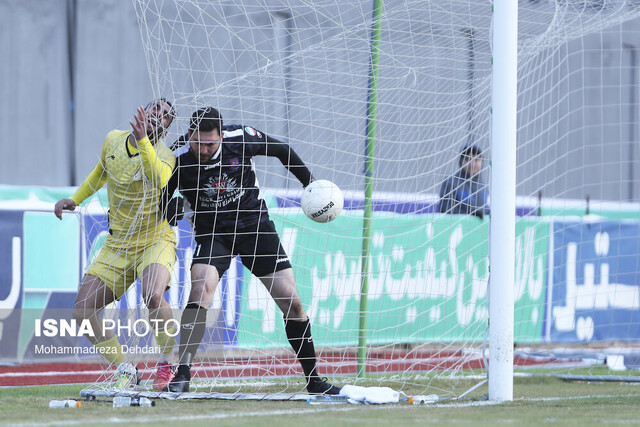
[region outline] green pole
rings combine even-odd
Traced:
[[[381,22],[380,17],[382,10],[383,0],[374,0],[373,19],[371,37],[371,44],[366,123],[365,171],[365,183],[363,227],[361,284],[359,326],[358,359],[357,377],[363,377],[366,373],[366,346],[367,324],[367,307],[370,264],[370,258],[369,254],[371,229],[373,182],[375,151],[375,139],[377,108],[377,96],[379,65]]]

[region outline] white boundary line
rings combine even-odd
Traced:
[[[195,415],[183,415],[171,417],[164,416],[150,417],[122,418],[118,417],[104,418],[101,422],[117,424],[124,423],[128,424],[160,422],[165,423],[172,422],[198,421],[247,417],[271,416],[284,415],[300,415],[333,412],[345,412],[355,410],[363,405],[352,405],[338,408],[331,406],[322,405],[322,407],[312,409],[292,410],[259,411],[249,412],[237,412],[224,414],[218,413]],[[13,424],[15,426],[47,426],[70,425],[85,425],[97,421],[94,419],[87,419],[79,420],[72,420],[56,421],[44,423],[35,423]]]
[[[156,417],[122,418],[118,417],[104,418],[102,422],[118,424],[125,423],[130,424],[158,422],[171,422],[198,421],[228,419],[246,417],[251,417],[285,415],[300,415],[331,412],[347,412],[360,409],[371,410],[386,410],[390,405],[349,405],[345,407],[336,407],[332,405],[318,405],[318,408],[310,409],[243,412],[228,413],[224,414],[216,413],[187,416],[185,415],[170,417],[162,414]],[[538,402],[553,401],[576,400],[600,398],[640,397],[640,394],[629,394],[627,395],[595,395],[579,396],[515,399],[514,402]],[[502,402],[480,401],[460,403],[451,400],[451,404],[432,404],[418,405],[425,408],[457,408],[491,406],[502,404]],[[91,419],[55,421],[44,423],[33,423],[11,424],[17,426],[39,426],[43,427],[65,425],[82,425],[94,423],[97,419]],[[390,406],[399,406],[397,403]]]

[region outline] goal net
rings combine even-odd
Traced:
[[[200,107],[219,108],[226,124],[240,124],[291,144],[317,179],[329,179],[341,188],[346,202],[341,215],[330,223],[314,223],[300,211],[301,185],[276,159],[257,155],[253,160],[261,191],[293,268],[298,291],[311,324],[320,374],[336,385],[384,385],[411,395],[437,394],[441,398],[456,398],[486,379],[488,351],[489,219],[490,200],[501,195],[489,194],[492,49],[492,3],[487,1],[347,1],[137,0],[135,4],[154,94],[173,101],[178,117],[165,141],[172,142],[187,131],[189,116]],[[609,371],[605,361],[631,360],[640,334],[638,257],[640,176],[638,140],[638,7],[634,1],[576,0],[519,1],[516,264],[515,297],[515,364],[524,369],[549,367],[556,373],[602,374]],[[305,379],[286,336],[281,312],[263,284],[236,259],[222,278],[207,313],[206,332],[192,366],[192,390],[213,396],[219,393],[297,393],[305,390]],[[184,219],[174,230],[178,238],[178,259],[167,298],[178,320],[188,301],[194,243],[190,224]],[[119,308],[143,308],[134,286]],[[158,361],[140,355],[134,360],[148,377]],[[150,340],[135,337],[121,338],[134,347]]]

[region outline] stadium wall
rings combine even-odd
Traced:
[[[114,127],[127,128],[133,108],[160,94],[154,94],[133,2],[118,0],[38,0],[22,1],[0,0],[1,34],[0,54],[4,59],[0,72],[3,97],[0,103],[0,139],[13,160],[0,167],[0,184],[39,185],[77,185],[95,165],[103,138]],[[521,111],[521,118],[544,111],[551,118],[566,117],[560,132],[539,135],[534,142],[518,147],[518,194],[531,195],[542,189],[544,197],[585,198],[608,200],[640,200],[639,150],[631,148],[639,133],[631,100],[637,99],[637,44],[640,28],[636,19],[593,36],[571,42],[561,49],[542,53],[557,71],[529,91],[533,93],[555,86],[559,91]],[[457,119],[468,117],[468,110],[446,111],[446,118],[419,114],[409,118],[394,119],[395,111],[385,109],[385,97],[393,94],[382,86],[378,135],[387,135],[390,142],[406,142],[415,153],[442,153],[438,167],[404,179],[406,190],[431,192],[454,170],[460,146],[470,138],[487,149],[488,128],[479,125],[471,134]],[[303,117],[292,108],[289,112],[274,110],[267,119],[263,111],[236,100],[220,104],[230,122],[244,122],[277,136],[291,139],[303,158],[313,158],[313,145],[336,136],[308,132]],[[282,38],[282,20],[271,19],[273,14],[290,14],[304,44],[284,40],[293,54],[333,35],[338,29],[329,21],[320,24],[324,34],[308,34],[313,14],[296,15],[305,9],[305,2],[292,2],[292,9],[284,12],[277,1],[267,3],[262,15],[254,17],[266,39]],[[411,28],[414,33],[433,38],[440,48],[451,51],[438,67],[458,70],[452,81],[462,84],[466,74],[464,50],[450,47],[467,45],[462,31],[433,24]],[[413,172],[422,170],[411,150],[398,154],[379,143],[380,153],[388,160],[377,165],[377,191],[398,191],[399,165]],[[243,52],[239,41],[234,50],[218,53],[211,59],[220,65],[212,77],[218,87],[259,66],[247,55],[235,55]],[[327,170],[317,166],[316,176],[330,176],[339,186],[355,188],[352,177],[361,173],[359,162],[340,158],[344,167]],[[428,97],[403,96],[408,108],[418,113],[438,100]],[[284,174],[272,173],[260,177],[267,187],[287,187]],[[327,127],[364,130],[364,111],[362,117],[331,124]],[[448,121],[452,131],[434,140],[430,125],[439,120]],[[489,69],[486,45],[478,45],[476,73]],[[527,2],[527,13],[550,12],[553,2]],[[423,76],[416,84],[423,87],[442,87],[447,79]],[[342,11],[344,23],[365,12],[347,3]],[[477,116],[476,123],[487,123],[488,106],[469,106]],[[539,129],[519,128],[519,140],[528,142]],[[296,85],[314,85],[298,75],[281,76]],[[364,138],[339,141],[346,146],[361,147]],[[203,80],[188,90],[204,90],[212,86]],[[184,130],[184,119],[174,127],[171,139]],[[361,84],[366,99],[366,72],[353,84]],[[348,100],[330,108],[352,109]],[[453,87],[443,92],[465,94],[465,90]],[[233,17],[239,24],[248,18],[239,13]],[[276,88],[264,88],[266,93],[278,97]],[[175,81],[175,88],[186,89],[185,82]],[[467,105],[463,100],[445,100],[457,105]],[[291,87],[313,93],[313,87]],[[623,71],[610,72],[619,65],[624,64]],[[343,150],[352,154],[361,150],[353,148]],[[191,111],[177,111],[183,118]],[[526,29],[531,34],[545,29]],[[383,62],[381,71],[383,79],[386,71]]]

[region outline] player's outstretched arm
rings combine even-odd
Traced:
[[[107,177],[101,160],[71,197],[62,199],[57,202],[54,207],[54,214],[60,219],[62,219],[62,211],[65,210],[73,211],[83,201],[92,195],[106,183]]]
[[[71,199],[64,198],[55,203],[54,209],[54,213],[61,221],[62,217],[62,211],[65,210],[73,211],[76,207],[77,206],[75,202]]]
[[[257,153],[269,156],[277,157],[289,172],[291,172],[302,184],[304,188],[312,182],[313,182],[314,178],[310,171],[298,154],[291,148],[289,144],[280,141],[269,137],[265,137],[267,143],[264,145],[263,152]]]

